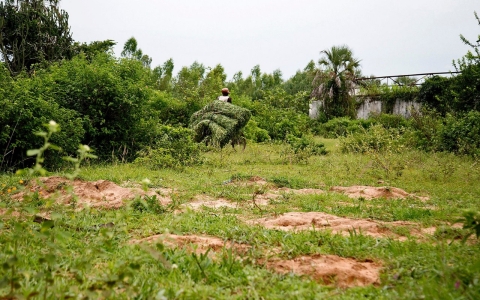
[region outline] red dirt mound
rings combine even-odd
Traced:
[[[172,201],[168,197],[158,195],[154,192],[145,193],[143,190],[136,188],[123,188],[110,181],[100,180],[93,182],[84,181],[77,179],[71,180],[60,177],[45,177],[34,180],[25,188],[31,192],[38,192],[41,197],[54,199],[59,203],[68,204],[72,203],[75,194],[76,198],[76,204],[80,207],[86,206],[107,208],[109,209],[118,208],[124,205],[123,201],[135,198],[138,195],[157,195],[157,199],[163,204],[167,204]],[[13,198],[18,199],[22,199],[26,192],[22,192],[15,195]],[[71,186],[73,194],[66,189]]]
[[[339,192],[343,193],[347,195],[351,198],[364,198],[369,200],[375,198],[398,199],[404,199],[409,197],[418,198],[424,200],[429,200],[425,197],[420,197],[410,194],[403,190],[398,188],[392,187],[381,187],[361,186],[357,186],[345,187],[335,186],[330,189],[330,191]]]
[[[349,235],[349,231],[353,230],[360,231],[365,234],[376,237],[383,237],[385,234],[377,222],[366,220],[356,220],[338,217],[336,216],[320,212],[309,212],[305,213],[299,212],[291,212],[275,217],[262,218],[250,221],[251,224],[258,224],[270,229],[278,229],[286,231],[309,230],[313,228],[318,229],[328,229],[335,233],[340,233],[345,235]]]
[[[311,277],[315,280],[325,284],[333,284],[339,287],[344,288],[359,286],[376,285],[380,284],[379,273],[382,265],[371,262],[359,262],[353,259],[339,257],[332,255],[315,255],[313,256],[303,256],[290,260],[272,260],[267,263],[267,267],[279,273],[284,274],[292,272],[297,275],[306,275]]]
[[[198,254],[202,254],[206,253],[208,249],[214,252],[218,252],[225,248],[226,249],[233,249],[239,253],[244,253],[248,251],[251,247],[251,246],[243,244],[234,243],[230,241],[225,241],[219,238],[215,237],[208,236],[186,235],[160,234],[162,235],[157,235],[138,240],[132,240],[131,243],[133,244],[137,244],[145,242],[161,242],[165,245],[171,247],[179,247],[186,248],[190,252],[194,252]]]
[[[268,217],[247,221],[248,224],[261,225],[270,229],[277,229],[287,231],[314,230],[330,230],[335,234],[339,233],[347,237],[352,231],[377,238],[383,238],[388,237],[402,241],[407,238],[396,234],[389,229],[400,226],[408,227],[411,235],[419,237],[432,233],[432,228],[423,229],[416,223],[400,221],[394,222],[378,222],[370,220],[354,219],[344,218],[321,212],[291,212],[275,217]],[[433,228],[434,233],[436,228]]]
[[[315,280],[323,284],[334,285],[344,288],[358,286],[363,286],[380,283],[379,276],[381,265],[371,262],[359,262],[353,259],[339,257],[332,255],[316,255],[312,256],[303,256],[288,260],[283,260],[276,258],[265,261],[267,268],[279,273],[284,274],[292,272],[297,275],[303,275],[310,276]],[[219,252],[223,249],[232,249],[241,254],[247,252],[251,247],[250,245],[234,243],[230,241],[225,241],[220,238],[209,236],[161,234],[137,240],[132,240],[130,244],[136,244],[157,242],[161,242],[168,247],[180,247],[185,249],[190,252],[194,252],[198,254],[205,254],[209,249],[213,255]],[[279,249],[270,249],[266,255],[269,256],[274,253],[278,253]],[[263,264],[262,260],[258,260],[259,263]]]

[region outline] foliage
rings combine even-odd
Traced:
[[[192,115],[190,122],[190,128],[192,128],[195,133],[194,141],[201,142],[212,143],[214,146],[223,147],[229,142],[240,134],[242,130],[248,122],[251,116],[250,110],[225,102],[216,100]]]
[[[342,137],[362,131],[369,128],[373,125],[380,125],[387,129],[394,128],[403,129],[411,127],[410,121],[399,115],[383,114],[373,114],[367,120],[361,119],[353,120],[348,117],[335,118],[319,125],[318,134],[319,134],[327,138],[333,138]]]
[[[159,200],[156,195],[150,196],[146,195],[142,198],[136,198],[131,204],[132,209],[137,212],[142,213],[148,212],[156,214],[162,214],[166,212],[166,208],[162,206]]]
[[[468,210],[463,213],[463,214],[462,218],[458,221],[463,223],[463,229],[466,229],[470,231],[470,234],[464,237],[464,242],[470,235],[475,234],[477,238],[480,238],[480,211]]]
[[[58,0],[33,0],[25,1],[8,0],[0,2],[0,53],[3,60],[11,75],[15,76],[19,74],[24,70],[31,72],[35,64],[39,64],[71,58],[73,54],[73,41],[68,23],[68,13],[60,9]]]
[[[245,138],[246,138],[251,141],[256,142],[266,142],[270,140],[271,139],[269,135],[267,130],[258,127],[258,123],[253,119],[250,119],[243,131],[244,133]]]
[[[108,53],[112,51],[113,51],[113,47],[117,44],[112,40],[106,40],[104,41],[94,41],[90,43],[82,43],[76,42],[73,46],[74,50],[74,54],[77,55],[82,54],[83,56],[84,54],[87,59],[91,59],[95,57],[96,54],[100,52],[103,53]]]
[[[150,68],[151,62],[152,62],[152,58],[145,54],[143,54],[143,52],[139,47],[138,49],[138,44],[135,38],[131,36],[131,38],[127,40],[121,53],[121,56],[129,59],[133,59],[142,62],[143,66],[149,68]]]
[[[173,127],[165,125],[158,125],[155,127],[150,128],[150,134],[144,141],[136,159],[135,163],[146,166],[151,169],[172,168],[177,168],[199,164],[201,160],[200,146],[193,141],[193,133],[190,129],[179,127]]]
[[[445,124],[441,128],[439,132],[439,150],[453,152],[461,154],[480,156],[480,111],[472,111],[461,115],[452,115],[448,114],[445,119]]]
[[[418,96],[418,101],[426,105],[431,109],[434,109],[444,115],[449,112],[455,109],[452,105],[453,104],[450,100],[451,96],[451,91],[452,79],[438,76],[434,76],[427,79],[422,85],[419,91]]]
[[[134,60],[118,60],[105,53],[97,53],[91,61],[81,55],[61,64],[54,64],[47,70],[39,71],[32,79],[32,89],[37,97],[50,96],[61,107],[74,111],[82,118],[85,134],[82,139],[82,144],[87,144],[91,146],[102,160],[114,157],[120,157],[127,160],[132,158],[138,149],[134,141],[141,138],[143,133],[137,131],[140,120],[147,116],[146,103],[150,96],[150,91],[147,87],[151,78],[148,70],[143,67],[142,63]]]
[[[395,128],[388,129],[381,125],[374,125],[367,129],[362,129],[355,133],[350,134],[340,140],[341,142],[341,151],[349,153],[366,153],[370,151],[391,151],[398,152],[403,145],[402,135],[402,130]]]
[[[316,155],[326,155],[327,152],[323,143],[318,143],[314,141],[312,137],[304,135],[300,137],[297,137],[291,134],[286,135],[285,143],[289,146],[283,154],[286,159],[291,163],[293,162],[298,163],[303,162],[307,163],[310,157]]]
[[[323,103],[322,107],[323,111],[327,118],[346,116],[355,117],[355,100],[350,94],[354,86],[353,80],[359,71],[360,61],[354,57],[351,49],[346,46],[334,46],[330,49],[324,50],[320,53],[326,55],[318,61],[320,67],[317,72],[313,82],[315,87],[311,96]]]
[[[361,120],[353,120],[348,117],[340,117],[338,118],[334,118],[327,121],[327,122],[320,125],[319,134],[327,138],[336,138],[341,136],[345,136],[351,133],[359,132],[362,128],[366,128],[370,127],[371,121]]]
[[[11,80],[7,70],[0,65],[0,80],[0,90],[0,126],[1,130],[0,137],[0,170],[5,171],[14,168],[22,168],[32,166],[33,160],[26,154],[28,149],[38,149],[43,145],[42,140],[33,134],[42,130],[44,125],[51,120],[56,120],[62,124],[62,131],[52,137],[52,143],[60,147],[64,155],[70,155],[75,153],[77,145],[81,144],[85,132],[82,125],[83,121],[76,111],[59,106],[50,95],[37,95],[34,79],[26,78]],[[56,156],[47,156],[45,163],[51,167],[57,166],[63,162]]]
[[[302,92],[310,94],[312,89],[312,84],[314,80],[315,76],[315,64],[312,59],[302,71],[297,71],[295,75],[294,75],[289,79],[284,82],[282,86],[285,91],[290,95],[294,95],[298,93],[302,93]]]
[[[191,113],[191,107],[189,107],[188,103],[177,98],[175,98],[169,93],[161,91],[153,91],[150,100],[147,104],[147,112],[151,118],[158,120],[164,124],[175,126],[186,126],[188,125]]]

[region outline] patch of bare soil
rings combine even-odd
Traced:
[[[21,214],[17,211],[12,209],[8,209],[0,208],[0,216],[4,216],[19,217],[20,215]]]
[[[216,199],[212,197],[204,195],[198,195],[194,198],[193,202],[186,203],[181,205],[183,207],[188,207],[194,210],[198,210],[202,208],[203,207],[207,207],[217,209],[224,208],[238,208],[238,203],[234,203],[225,199],[221,198]]]
[[[421,197],[408,193],[401,189],[393,187],[381,187],[361,186],[357,186],[345,187],[335,186],[330,189],[330,191],[338,192],[343,193],[347,195],[351,198],[362,198],[370,200],[376,198],[395,199],[416,198],[423,200],[428,200],[428,197]]]
[[[124,205],[124,201],[132,199],[139,195],[147,195],[151,196],[155,195],[164,206],[172,201],[167,195],[159,195],[155,192],[145,192],[138,188],[123,188],[110,181],[104,180],[99,180],[94,182],[84,181],[79,179],[71,180],[60,177],[45,177],[37,179],[39,181],[32,180],[26,188],[27,191],[36,192],[42,197],[55,199],[59,203],[66,204],[70,204],[75,200],[77,206],[81,207],[86,206],[113,209],[118,208]],[[18,199],[22,199],[26,192],[22,192],[15,195],[13,198]],[[70,193],[68,187],[72,188]]]
[[[373,262],[359,262],[353,259],[340,257],[332,255],[316,255],[312,256],[303,256],[288,260],[283,260],[276,258],[270,259],[265,262],[259,261],[270,269],[281,274],[293,273],[300,276],[306,275],[323,284],[334,285],[344,288],[358,286],[375,285],[380,283],[379,274],[381,265]],[[212,256],[224,249],[231,249],[240,254],[246,253],[251,247],[250,245],[234,243],[230,241],[225,241],[217,237],[192,235],[184,235],[162,234],[148,237],[143,239],[133,240],[129,243],[135,244],[161,242],[168,247],[183,248],[190,252],[201,254],[205,254],[209,249]],[[264,255],[268,257],[273,253],[278,253],[280,249],[270,249],[269,253]]]
[[[219,252],[223,249],[230,249],[234,250],[238,253],[246,253],[251,247],[251,246],[243,244],[234,243],[230,241],[225,241],[219,238],[210,236],[186,235],[160,234],[148,237],[143,239],[130,241],[133,244],[138,244],[146,242],[152,243],[153,242],[160,242],[169,247],[180,247],[185,249],[190,252],[194,252],[198,254],[204,254],[209,250],[215,252]]]
[[[315,255],[313,256],[303,256],[288,260],[272,260],[267,263],[267,267],[281,274],[293,273],[297,275],[306,275],[321,283],[330,285],[331,284],[343,288],[358,286],[376,285],[380,284],[380,278],[379,276],[381,265],[373,262],[359,262],[353,259],[340,257],[332,255]]]
[[[192,202],[181,205],[184,207],[189,207],[195,210],[198,210],[205,206],[206,207],[213,208],[217,209],[225,207],[230,208],[238,208],[244,206],[253,206],[257,205],[261,206],[265,206],[270,204],[272,200],[277,200],[286,194],[305,195],[310,195],[321,194],[325,191],[318,189],[299,189],[299,190],[287,188],[282,188],[278,189],[272,189],[267,192],[257,194],[249,200],[241,203],[233,202],[223,198],[219,198],[217,199],[209,196],[203,195],[199,195],[195,196]],[[256,201],[253,204],[253,198]]]
[[[321,212],[292,212],[274,217],[269,217],[246,221],[247,223],[255,225],[261,225],[270,229],[277,229],[286,231],[317,230],[331,230],[332,233],[348,236],[352,231],[377,238],[383,238],[388,237],[402,241],[408,239],[404,236],[400,236],[394,232],[394,228],[399,226],[408,228],[411,236],[422,237],[427,234],[432,235],[436,229],[435,227],[421,228],[419,224],[411,222],[400,221],[392,222],[379,222],[370,220],[358,219],[352,219],[340,217]]]
[[[385,235],[384,229],[376,222],[368,220],[357,220],[339,217],[321,212],[309,212],[305,213],[301,212],[291,212],[275,217],[269,217],[248,221],[251,224],[262,225],[267,228],[272,229],[278,229],[286,231],[291,231],[317,229],[328,229],[332,231],[332,233],[339,233],[345,235],[349,235],[349,231],[355,230],[369,236],[378,237],[384,237]]]

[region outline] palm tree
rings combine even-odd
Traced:
[[[355,117],[355,99],[349,94],[354,88],[354,78],[360,75],[360,60],[353,57],[352,49],[344,45],[342,46],[334,46],[329,49],[320,52],[325,55],[318,62],[319,68],[317,69],[313,84],[315,87],[311,95],[315,99],[322,101],[323,105],[322,107],[326,117],[329,118],[345,116]]]

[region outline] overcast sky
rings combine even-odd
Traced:
[[[376,76],[448,71],[453,71],[452,60],[462,57],[469,48],[460,41],[458,35],[462,34],[472,41],[476,41],[480,32],[480,27],[474,17],[474,11],[480,12],[480,0],[290,0],[89,0],[63,0],[60,6],[70,14],[69,22],[74,40],[82,42],[111,39],[118,43],[114,52],[119,56],[125,42],[132,36],[136,38],[141,49],[153,59],[152,66],[160,65],[171,57],[175,63],[175,74],[184,66],[188,66],[197,61],[211,67],[222,63],[230,80],[238,70],[248,75],[253,66],[259,64],[263,72],[270,72],[279,68],[287,79],[300,69],[304,68],[310,60],[319,61],[320,51],[335,45],[347,44],[361,61],[363,74]]]

